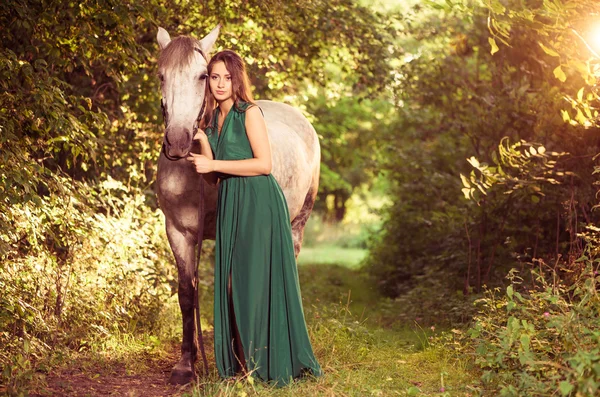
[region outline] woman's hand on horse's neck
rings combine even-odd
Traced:
[[[206,133],[203,131],[199,131],[194,138],[200,140],[200,154],[206,156],[209,160],[214,160],[213,154]],[[218,179],[216,174],[213,171],[212,173],[202,174],[206,182],[212,185],[216,185]]]

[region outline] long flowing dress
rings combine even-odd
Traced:
[[[215,260],[214,346],[217,368],[221,377],[230,377],[240,370],[240,365],[234,353],[232,341],[233,332],[230,309],[232,305],[246,363],[246,370],[264,381],[273,381],[276,385],[281,386],[306,373],[318,376],[323,372],[314,356],[304,317],[292,238],[289,211],[282,190],[272,175],[264,175],[248,177],[219,174]],[[254,157],[245,129],[245,111],[252,105],[239,101],[226,116],[220,135],[217,128],[218,108],[214,116],[214,124],[207,131],[214,158],[218,160],[242,160]],[[230,276],[232,302],[229,302],[228,286]]]

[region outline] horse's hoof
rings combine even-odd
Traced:
[[[192,361],[187,354],[184,354],[181,359],[173,368],[170,376],[169,383],[176,385],[182,385],[190,383],[194,380],[194,372],[193,368]]]

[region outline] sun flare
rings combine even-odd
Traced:
[[[589,36],[590,44],[594,51],[599,52],[600,52],[600,22],[597,22],[595,26],[591,29]]]

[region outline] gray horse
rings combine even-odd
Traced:
[[[157,191],[160,206],[165,215],[167,236],[177,264],[179,281],[178,295],[183,321],[183,334],[180,359],[171,372],[170,383],[184,384],[193,380],[197,350],[196,331],[202,343],[197,296],[196,267],[202,240],[215,238],[217,190],[205,182],[201,175],[196,173],[191,163],[185,160],[192,150],[197,151],[197,141],[193,140],[199,119],[202,114],[207,77],[208,56],[219,34],[219,25],[200,41],[185,35],[172,39],[164,29],[159,28],[157,38],[161,51],[158,63],[165,127],[162,150],[158,162]],[[320,148],[316,132],[308,120],[296,109],[285,104],[262,100],[255,103],[263,110],[272,148],[272,172],[284,192],[290,212],[295,253],[297,258],[302,243],[304,227],[312,210],[317,192],[320,168]],[[206,366],[206,358],[203,351],[203,358]]]

